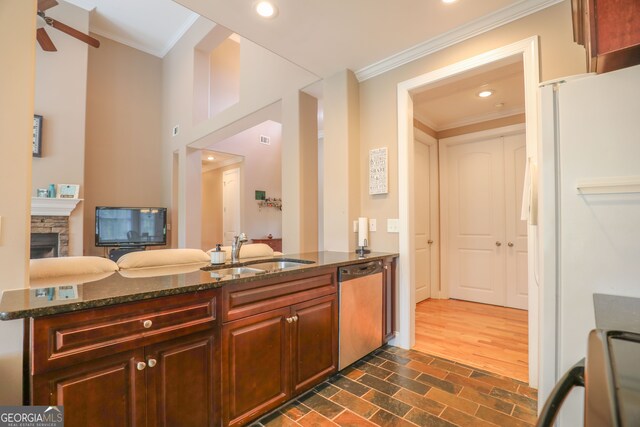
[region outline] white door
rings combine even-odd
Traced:
[[[416,303],[437,295],[432,295],[432,289],[437,289],[439,284],[439,248],[438,244],[439,226],[438,183],[438,168],[437,141],[430,136],[416,130],[416,138],[414,146],[414,193],[415,225],[415,287]]]
[[[240,218],[241,214],[240,201],[240,170],[237,168],[223,172],[223,239],[224,245],[228,246],[232,245],[233,237],[240,234]]]
[[[505,260],[503,254],[507,246],[503,245],[505,230],[503,144],[501,137],[490,139],[453,145],[446,148],[446,188],[442,189],[444,198],[443,203],[446,210],[442,215],[447,224],[447,274],[450,296],[454,298],[504,306],[506,302],[505,282],[504,278]]]
[[[521,211],[526,161],[526,142],[524,134],[504,136],[505,180],[505,199],[506,237],[507,247],[505,252],[506,260],[506,270],[507,306],[522,309],[527,309],[528,293],[528,261],[527,238],[527,222],[521,219]]]

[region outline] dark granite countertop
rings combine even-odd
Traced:
[[[260,274],[247,274],[214,278],[211,273],[216,270],[204,271],[200,269],[211,265],[206,263],[202,264],[169,268],[165,267],[116,272],[104,278],[94,281],[72,280],[50,286],[28,288],[4,291],[0,298],[0,320],[8,320],[32,317],[38,317],[166,296],[217,288],[242,283],[258,281],[268,278],[281,277],[305,271],[328,267],[334,267],[371,261],[397,255],[392,253],[371,253],[362,258],[354,253],[332,252],[309,252],[311,253],[293,254],[260,260],[261,262],[284,259],[291,259],[313,261],[313,263],[279,271]],[[256,263],[256,258],[233,264],[234,267]],[[218,268],[230,267],[231,263],[227,264]]]

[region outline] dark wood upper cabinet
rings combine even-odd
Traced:
[[[585,47],[587,55],[587,69],[592,72],[603,73],[640,64],[640,0],[572,0],[572,12],[573,18],[574,40]]]

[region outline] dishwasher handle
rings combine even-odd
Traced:
[[[374,261],[362,264],[358,264],[341,267],[339,269],[339,282],[343,282],[378,273],[383,271],[382,261]]]

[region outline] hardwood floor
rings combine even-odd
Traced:
[[[414,349],[522,381],[528,382],[528,330],[527,311],[457,300],[442,300],[428,299],[416,305],[416,342]]]

